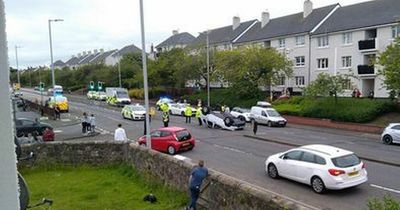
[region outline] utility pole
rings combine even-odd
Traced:
[[[17,81],[19,85],[20,83],[20,74],[19,69],[18,54],[18,48],[22,48],[19,46],[15,45],[15,49],[16,61],[17,77]]]
[[[210,67],[210,63],[209,46],[209,30],[207,30],[206,35],[206,47],[207,63],[207,106],[210,107],[210,73],[209,71]]]
[[[52,43],[51,26],[51,22],[56,22],[63,21],[63,19],[49,19],[48,22],[49,35],[50,47],[51,64],[50,64],[52,76],[52,80],[53,94],[55,93],[54,89],[55,85],[55,78],[53,62],[53,54]]]
[[[119,78],[119,87],[122,88],[121,74],[121,70],[120,63],[122,58],[121,56],[118,62],[118,66]]]

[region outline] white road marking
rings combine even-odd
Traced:
[[[176,159],[184,161],[184,160],[189,159],[187,157],[180,155],[174,155],[174,159],[175,157]]]
[[[387,191],[393,192],[399,194],[400,194],[400,190],[397,190],[381,186],[373,184],[370,184],[371,187],[373,187]]]
[[[54,133],[62,133],[64,131],[60,130],[54,130]]]

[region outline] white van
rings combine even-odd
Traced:
[[[280,126],[285,127],[287,123],[287,120],[280,115],[276,110],[270,107],[262,106],[257,105],[252,107],[250,113],[250,118],[254,121],[255,121],[260,124],[264,124],[270,126],[270,127],[275,126]]]

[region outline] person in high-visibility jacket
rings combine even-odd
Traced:
[[[202,122],[201,117],[202,113],[201,110],[201,106],[198,106],[197,110],[196,108],[196,118],[198,119],[199,125],[200,126],[202,126]]]
[[[163,112],[163,117],[162,118],[164,125],[164,127],[168,127],[169,119],[169,113],[167,112]]]
[[[164,112],[168,112],[169,111],[169,107],[167,103],[163,103],[160,107],[160,109]]]
[[[191,104],[187,104],[186,109],[185,107],[185,111],[186,123],[191,123],[191,117],[193,113],[192,114],[192,109],[190,105]]]

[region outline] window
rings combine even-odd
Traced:
[[[350,56],[346,56],[342,57],[342,67],[344,68],[348,68],[352,66],[352,57]]]
[[[299,57],[295,57],[295,65],[296,67],[300,67],[305,66],[305,56],[297,56]]]
[[[353,166],[360,164],[361,161],[360,160],[355,154],[349,154],[351,155],[341,156],[343,157],[332,158],[332,163],[337,167],[341,168],[345,168]]]
[[[278,78],[277,85],[284,85],[285,83],[285,77],[283,76],[279,76]]]
[[[278,40],[279,44],[279,48],[284,48],[285,46],[285,39],[280,39]]]
[[[323,165],[327,164],[326,163],[325,159],[319,156],[315,155],[315,163]]]
[[[296,76],[295,78],[296,86],[304,86],[304,82],[305,84],[304,80],[304,76]]]
[[[324,36],[322,37],[318,37],[317,42],[318,40],[318,47],[328,47],[329,45],[329,38],[328,36]]]
[[[320,58],[322,59],[317,59],[317,68],[320,69],[327,69],[328,67],[328,58]]]
[[[351,90],[352,88],[352,84],[350,79],[348,79],[344,81],[343,88],[346,90]]]
[[[392,38],[396,38],[400,36],[400,26],[396,26],[392,27]]]
[[[284,155],[284,159],[295,160],[299,160],[302,153],[302,151],[293,151],[289,152]]]
[[[296,46],[301,46],[305,45],[305,36],[297,36],[295,37],[296,41]]]
[[[192,138],[190,133],[187,130],[184,130],[176,132],[176,136],[178,141],[183,141],[188,140]]]
[[[342,44],[351,44],[352,42],[352,33],[350,32],[348,33],[343,33],[342,38]]]
[[[314,160],[315,158],[314,154],[307,152],[303,152],[303,155],[302,155],[300,160],[306,162],[313,163],[316,161]]]
[[[270,48],[271,46],[271,42],[269,41],[264,41],[263,44],[265,48]]]
[[[396,125],[391,128],[391,129],[398,130],[400,130],[400,125]]]
[[[166,137],[171,135],[171,133],[167,131],[162,131],[160,135],[160,137]]]

